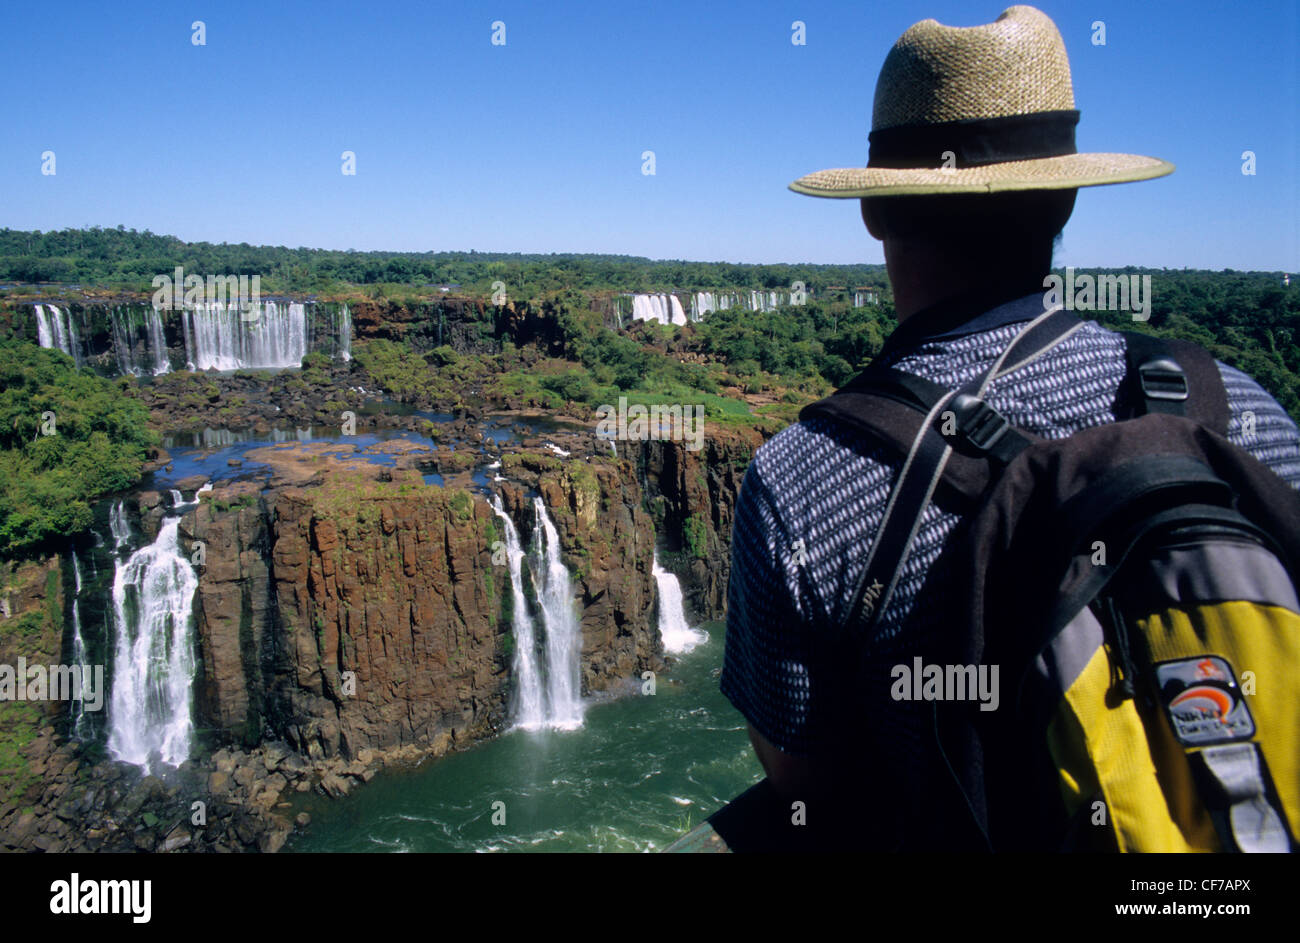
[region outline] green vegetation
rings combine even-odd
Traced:
[[[596,406],[618,403],[704,405],[709,422],[774,430],[796,419],[800,407],[845,383],[875,357],[896,324],[882,266],[746,265],[579,254],[345,252],[260,246],[195,243],[119,227],[42,233],[0,229],[0,281],[72,281],[150,291],[149,278],[182,265],[188,273],[261,275],[263,291],[317,292],[324,298],[364,300],[394,312],[404,307],[399,340],[357,339],[353,366],[402,402],[451,411],[477,400],[592,418]],[[1152,313],[1144,325],[1125,313],[1080,313],[1112,327],[1194,340],[1256,379],[1300,420],[1300,284],[1283,287],[1280,274],[1128,269],[1120,274],[1152,276]],[[702,322],[676,326],[639,322],[613,330],[614,295],[622,292],[787,289],[801,281],[810,293],[806,304],[757,313],[738,307],[713,312]],[[225,401],[204,377],[181,380],[172,375],[155,383],[178,405],[238,414],[238,397]],[[329,357],[313,353],[286,386],[303,392],[336,383]],[[447,332],[452,309],[442,307],[442,284],[455,284],[450,294],[483,300],[458,307],[456,331]],[[852,308],[852,288],[873,286],[883,302]],[[511,303],[503,307],[487,302],[494,282],[504,281]]]
[[[205,499],[215,511],[225,512],[235,508],[245,508],[258,506],[260,500],[258,494],[241,494],[232,501],[222,500],[210,497]]]
[[[1189,340],[1206,347],[1218,359],[1249,374],[1279,401],[1295,420],[1300,421],[1300,282],[1284,287],[1279,277],[1270,274],[1189,270],[1153,272],[1150,322],[1135,323],[1127,312],[1099,312],[1094,319],[1115,330],[1138,330],[1165,337]],[[1130,275],[1148,271],[1129,267],[1119,272]]]
[[[707,555],[707,525],[703,518],[696,514],[692,514],[685,519],[683,531],[689,553],[699,559],[704,559]]]
[[[36,737],[42,718],[35,705],[24,702],[0,702],[0,801],[8,801],[19,796],[35,783],[40,782],[40,777],[30,771],[29,763],[20,751]]]
[[[590,502],[594,502],[600,493],[600,486],[596,475],[588,464],[573,463],[566,466],[566,472],[577,491],[581,494]]]
[[[70,358],[59,352],[11,341],[0,344],[0,557],[10,558],[49,550],[55,543],[88,528],[92,521],[91,501],[102,495],[127,488],[138,482],[148,450],[158,439],[147,429],[148,410],[131,395],[129,382],[113,382],[74,368]]]
[[[468,492],[461,490],[451,490],[448,495],[448,503],[455,515],[457,520],[464,522],[473,518],[473,498]]]
[[[456,284],[464,294],[487,298],[495,280],[504,282],[510,298],[533,298],[547,292],[614,288],[627,291],[665,291],[694,286],[711,289],[787,289],[797,279],[814,289],[822,285],[858,285],[880,279],[881,266],[749,265],[659,260],[616,255],[449,252],[433,253],[365,252],[187,242],[177,238],[120,227],[109,229],[95,227],[47,232],[0,229],[0,281],[85,283],[152,292],[151,279],[182,266],[188,274],[259,275],[263,293],[289,291],[344,292],[373,300],[408,301],[421,296],[418,287]]]

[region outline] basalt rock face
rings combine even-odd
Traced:
[[[250,744],[273,733],[311,757],[354,756],[364,748],[387,750],[416,746],[437,754],[500,730],[509,722],[511,683],[510,572],[500,551],[500,522],[484,499],[463,491],[430,487],[400,476],[391,482],[337,480],[313,487],[282,487],[258,494],[232,485],[209,493],[191,516],[193,538],[204,541],[205,567],[200,571],[198,624],[203,673],[198,700],[201,723]],[[551,463],[539,455],[535,468],[516,467],[521,484],[504,484],[503,500],[527,547],[536,524],[527,486],[536,488],[549,508],[572,579],[583,632],[581,671],[584,695],[608,689],[661,665],[652,573],[654,531],[628,464]]]
[[[205,500],[186,519],[184,532],[203,544],[196,610],[202,657],[202,680],[196,687],[198,713],[219,729],[236,734],[248,744],[260,740],[267,708],[267,685],[283,667],[275,631],[275,601],[269,565],[270,511],[254,483],[248,482],[224,488],[221,502]]]
[[[492,511],[463,492],[422,489],[412,494],[351,497],[345,493],[291,488],[278,497],[272,562],[281,623],[291,672],[277,695],[282,702],[291,740],[307,753],[340,751],[350,756],[363,747],[391,748],[409,743],[427,743],[437,751],[487,733],[505,721],[506,665],[498,598],[487,582],[492,560],[485,530]]]
[[[20,657],[28,666],[70,664],[72,660],[60,658],[66,632],[63,615],[65,600],[60,557],[54,556],[40,560],[5,565],[0,575],[0,665],[8,666],[14,674],[9,683],[26,688],[26,679],[16,676]],[[12,733],[21,724],[34,733],[37,724],[62,712],[67,705],[53,699],[23,700],[11,688],[0,703],[0,722]],[[0,768],[0,794],[11,770]]]
[[[639,443],[643,474],[648,494],[668,550],[679,551],[686,567],[683,584],[690,608],[703,619],[719,619],[725,614],[727,586],[730,568],[730,548],[734,511],[745,469],[764,439],[761,433],[750,428],[709,427],[700,449],[688,448],[689,442],[670,440]]]
[[[563,338],[556,305],[548,301],[539,302],[507,301],[499,306],[477,299],[449,297],[430,303],[405,304],[393,301],[366,301],[349,303],[355,338],[362,340],[378,338],[407,343],[412,349],[422,352],[446,345],[462,354],[495,353],[499,347],[498,338],[508,338],[519,347],[533,343],[553,356],[563,351]]]

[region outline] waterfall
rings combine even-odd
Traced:
[[[79,609],[79,599],[83,585],[81,569],[75,549],[71,552],[75,583],[75,590],[72,605],[72,618],[73,628],[71,665],[83,668],[88,665],[88,655],[83,635]],[[73,738],[80,740],[86,740],[89,732],[89,724],[85,714],[85,704],[84,699],[73,701]]]
[[[34,304],[34,308],[37,321],[38,342],[41,347],[60,350],[72,357],[76,366],[80,367],[83,363],[80,341],[70,308],[63,311],[53,305]]]
[[[119,551],[130,541],[130,526],[125,514],[124,501],[119,499],[113,506],[109,520],[110,530],[115,542],[115,551]]]
[[[160,312],[158,308],[150,307],[146,314],[149,342],[149,348],[153,353],[152,373],[156,376],[168,373],[171,369]]]
[[[514,601],[513,629],[515,634],[514,669],[518,683],[515,713],[517,725],[526,729],[547,728],[569,730],[581,727],[583,719],[579,672],[581,645],[581,627],[575,612],[571,578],[561,559],[558,533],[541,498],[534,498],[534,527],[531,551],[525,554],[515,525],[505,512],[499,495],[493,497],[493,510],[504,522]],[[523,579],[530,578],[536,591],[541,626],[530,612],[523,589]]]
[[[141,371],[136,362],[134,347],[134,330],[130,320],[130,315],[115,308],[110,312],[110,322],[114,351],[119,371],[123,375],[141,376]]]
[[[165,518],[154,543],[135,551],[126,562],[118,560],[113,589],[114,627],[116,636],[110,704],[108,748],[114,758],[149,767],[155,759],[175,767],[188,758],[193,728],[190,700],[195,665],[192,632],[192,604],[198,580],[188,561],[181,554],[177,535],[180,517]]]
[[[351,357],[352,323],[349,308],[345,302],[339,315],[338,338],[338,346],[340,359],[344,362],[349,362]]]
[[[582,723],[579,676],[579,659],[581,648],[581,628],[574,610],[573,589],[569,574],[561,559],[559,536],[542,499],[536,496],[534,506],[537,527],[534,532],[534,552],[543,564],[538,595],[546,628],[546,643],[548,670],[548,695],[551,725],[563,729],[577,729]]]
[[[737,299],[733,292],[693,292],[692,301],[691,320],[700,321],[704,315],[711,312],[725,310],[733,306]]]
[[[685,324],[687,319],[680,301],[674,294],[635,294],[633,298],[632,316],[634,320],[654,320],[664,324]]]
[[[54,346],[54,342],[49,319],[42,304],[34,304],[34,310],[37,321],[38,339],[39,346],[43,348],[50,348]]]
[[[309,335],[305,304],[264,302],[243,311],[238,303],[226,304],[216,302],[184,310],[183,317],[188,360],[196,370],[216,369],[221,370],[298,367],[307,352]]]
[[[661,567],[656,553],[654,557],[652,572],[657,583],[659,616],[658,620],[660,636],[666,653],[683,654],[708,641],[708,632],[689,627],[685,614],[682,593],[677,576]]]
[[[517,529],[505,510],[499,495],[493,495],[492,505],[494,512],[502,519],[506,536],[505,540],[513,597],[512,627],[514,634],[513,670],[517,681],[514,710],[514,715],[519,726],[529,729],[536,729],[545,725],[546,718],[543,705],[543,696],[534,629],[523,590],[523,567],[524,553]]]
[[[746,292],[724,291],[697,291],[690,293],[689,302],[690,307],[689,320],[700,321],[706,313],[724,310],[739,305],[753,312],[764,312],[774,310],[782,304],[790,303],[790,293],[781,291],[757,289]],[[637,320],[653,320],[662,323],[684,324],[689,319],[675,294],[637,294],[632,296],[632,319]],[[622,327],[623,314],[619,299],[615,298],[615,311]]]
[[[110,313],[110,328],[113,348],[119,372],[123,375],[143,376],[147,372],[156,376],[166,374],[171,370],[161,312],[158,308],[149,307],[143,314],[143,323],[128,309],[114,308]],[[144,335],[143,340],[140,335],[142,327]]]

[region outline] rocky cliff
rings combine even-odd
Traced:
[[[498,730],[508,722],[510,686],[509,572],[501,554],[494,554],[500,524],[483,498],[460,489],[425,486],[417,474],[397,472],[384,482],[355,471],[330,474],[324,484],[257,491],[250,483],[228,485],[207,494],[186,522],[192,539],[202,542],[204,565],[200,571],[198,629],[203,671],[199,702],[202,724],[250,745],[269,733],[282,737],[309,756],[355,756],[362,748],[386,749],[419,744],[436,754]],[[652,572],[654,531],[627,463],[560,463],[546,455],[510,455],[513,481],[502,488],[503,502],[527,542],[534,525],[525,487],[538,489],[554,518],[582,614],[582,681],[585,695],[608,689],[660,664]]]
[[[718,426],[710,425],[701,449],[691,450],[682,441],[654,441],[634,444],[628,451],[640,465],[640,475],[666,548],[678,552],[683,586],[689,607],[701,619],[722,619],[726,610],[726,593],[730,567],[730,545],[735,506],[745,470],[764,437],[755,428]]]
[[[548,355],[558,355],[564,349],[557,304],[549,301],[507,301],[499,307],[481,299],[448,297],[433,302],[359,301],[349,302],[354,334],[357,340],[382,339],[406,343],[411,349],[423,352],[446,344],[460,353],[495,353],[499,348],[501,338],[507,338],[518,346],[533,344]]]
[[[283,445],[245,457],[259,463],[273,451],[271,478],[219,482],[183,517],[182,546],[199,572],[195,606],[199,674],[193,687],[198,753],[167,787],[66,738],[66,704],[0,704],[6,728],[0,750],[0,847],[30,849],[277,850],[292,827],[291,795],[312,789],[341,796],[384,763],[407,762],[467,745],[507,726],[511,711],[512,599],[499,519],[470,485],[470,467],[485,460],[466,447],[403,454],[398,441],[394,466],[331,459],[328,443]],[[562,440],[573,452],[563,458],[532,442],[501,453],[499,493],[526,546],[534,535],[533,493],[540,495],[557,530],[582,621],[581,693],[635,691],[642,671],[663,668],[652,565],[657,545],[665,564],[680,574],[692,616],[715,619],[725,613],[730,534],[741,478],[762,434],[741,427],[711,426],[698,452],[679,442],[619,442],[617,456],[585,454],[580,434]],[[11,613],[0,634],[0,660],[70,661],[71,563],[53,558],[9,570],[4,587]],[[102,636],[109,613],[93,611],[111,584],[113,569],[107,546],[80,550],[87,585],[80,610],[89,635]],[[127,501],[138,542],[152,541],[170,500],[158,491],[141,491]],[[446,487],[425,485],[418,469],[431,463],[446,477]],[[215,812],[201,827],[187,818],[196,798]]]

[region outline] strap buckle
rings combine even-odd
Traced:
[[[1138,367],[1139,384],[1143,394],[1148,400],[1186,401],[1190,395],[1186,374],[1177,362],[1169,358],[1161,358],[1154,360],[1146,361]]]
[[[990,452],[1011,426],[1007,419],[980,398],[969,394],[959,393],[953,400],[951,405],[956,418],[958,434],[968,443],[982,452]]]

